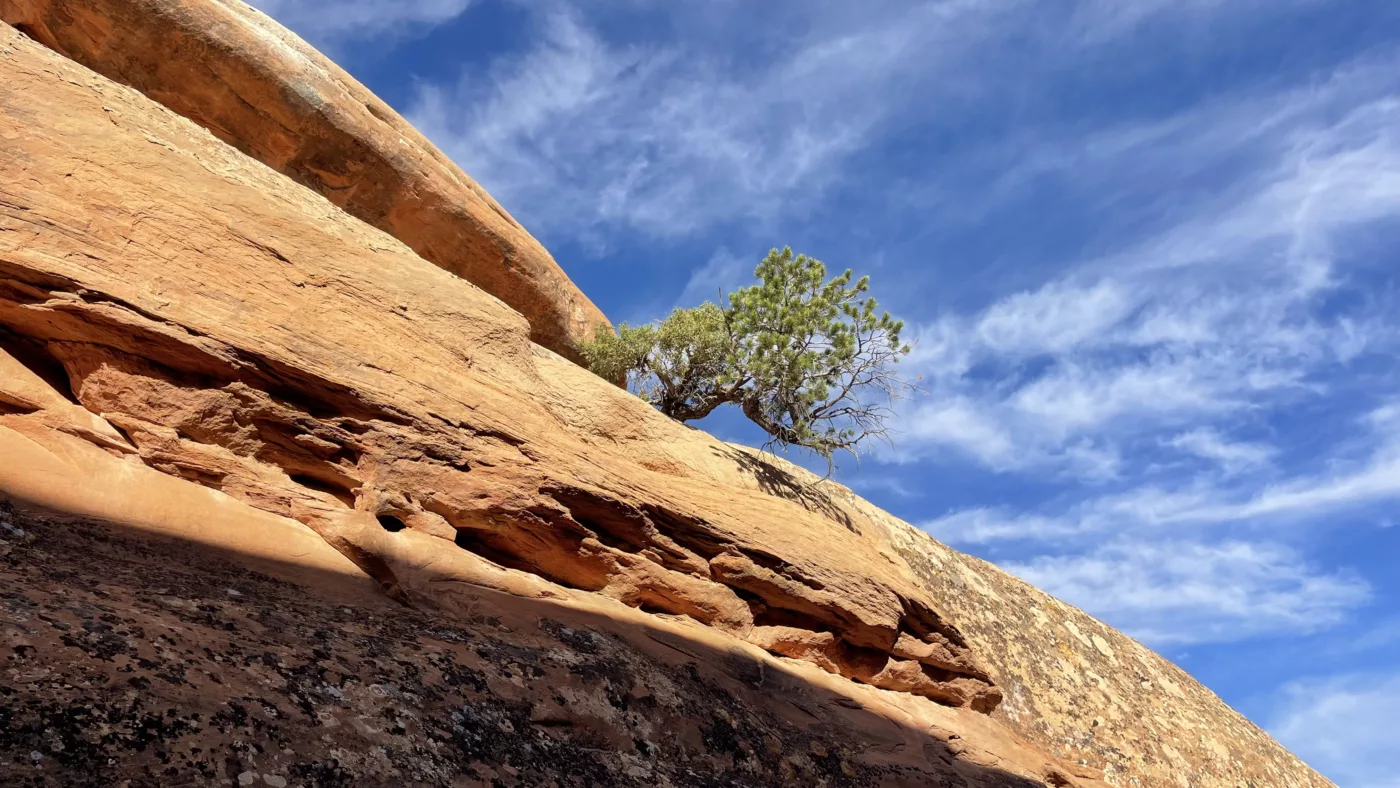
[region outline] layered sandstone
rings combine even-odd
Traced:
[[[394,236],[427,260],[477,285],[527,317],[531,340],[577,361],[579,343],[608,321],[563,272],[548,252],[475,182],[380,99],[328,59],[262,13],[237,0],[0,0],[0,20],[101,74],[139,90],[166,107],[195,121],[243,152],[312,189],[352,215]]]
[[[488,652],[551,647],[545,619],[622,638],[609,659],[651,661],[631,674],[627,697],[656,697],[682,663],[721,683],[744,700],[726,714],[752,713],[783,729],[768,746],[783,754],[805,746],[830,752],[835,741],[862,752],[822,771],[775,757],[747,777],[758,785],[816,776],[815,784],[1095,785],[1100,769],[1113,785],[1329,785],[1171,664],[1094,620],[979,562],[953,552],[832,485],[814,486],[798,472],[664,418],[638,400],[530,341],[538,328],[471,283],[423,260],[407,243],[350,216],[338,199],[274,162],[268,167],[152,99],[184,101],[123,87],[0,25],[0,458],[0,492],[47,508],[178,538],[206,562],[211,550],[267,579],[304,585],[306,628],[331,627],[333,600],[349,600],[377,637],[414,652],[413,628],[390,628],[385,596],[411,608],[422,626],[479,628],[483,610],[504,611]],[[515,710],[548,703],[526,676],[557,680],[478,653],[472,670],[498,674],[479,690]],[[462,727],[438,666],[421,693],[392,712],[364,698],[346,714],[407,715]],[[727,762],[691,743],[685,753],[630,750],[600,767],[613,777],[669,760],[722,774]],[[18,630],[75,676],[96,670],[47,628],[26,624]],[[98,589],[126,605],[126,627],[154,628],[164,615],[114,581]],[[272,626],[258,635],[283,664],[313,644]],[[484,782],[577,757],[540,742],[557,760],[498,762]],[[81,16],[50,10],[28,30],[62,48],[53,31]],[[408,780],[390,755],[387,764],[356,763],[362,781]],[[161,703],[216,703],[205,686],[161,691]],[[639,713],[664,730],[691,713],[666,703]],[[337,751],[359,752],[383,730],[334,733]],[[52,539],[12,571],[63,561]],[[499,714],[493,733],[555,718]],[[622,754],[624,741],[580,737],[596,750]],[[594,706],[622,690],[575,687]],[[187,651],[206,639],[232,649],[211,631],[183,635]],[[587,663],[567,641],[557,665]],[[440,662],[452,642],[417,644]],[[798,702],[795,718],[784,703],[815,691],[824,703]],[[207,17],[174,15],[196,36]],[[52,517],[31,513],[34,528],[52,534]],[[441,767],[475,769],[470,751]],[[756,753],[758,734],[727,735]],[[31,12],[94,4],[22,4]],[[267,615],[227,602],[233,617]],[[350,659],[352,642],[323,649]],[[323,721],[319,699],[300,712]],[[125,648],[154,663],[131,635]],[[56,607],[58,596],[16,604]],[[36,697],[37,708],[73,699]],[[620,732],[640,722],[609,718]],[[632,776],[654,785],[658,772]]]

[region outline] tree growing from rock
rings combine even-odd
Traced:
[[[621,324],[616,333],[603,331],[583,347],[590,369],[610,380],[621,382],[667,415],[683,422],[703,418],[722,405],[733,404],[771,437],[768,446],[805,447],[826,459],[830,471],[836,452],[856,453],[872,439],[888,440],[888,423],[894,401],[906,395],[913,387],[897,373],[897,364],[911,349],[901,338],[902,322],[879,310],[876,299],[870,296],[868,276],[853,282],[850,269],[828,280],[822,262],[788,249],[772,250],[754,271],[758,282],[730,294],[722,305],[708,302],[692,309],[676,309],[662,321],[636,326]]]

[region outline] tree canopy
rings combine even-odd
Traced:
[[[755,270],[756,284],[731,292],[723,304],[706,303],[694,308],[678,308],[663,320],[639,326],[621,325],[616,332],[602,331],[584,347],[587,363],[597,374],[626,386],[669,416],[685,422],[703,418],[722,405],[733,404],[770,436],[770,445],[806,447],[826,459],[830,470],[835,452],[855,453],[871,439],[888,440],[887,422],[894,402],[913,388],[897,374],[897,364],[911,349],[901,338],[903,323],[878,310],[876,299],[869,295],[869,276],[853,282],[850,269],[828,280],[822,262],[787,248],[772,250]]]

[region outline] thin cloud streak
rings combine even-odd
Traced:
[[[1311,765],[1325,773],[1345,788],[1400,788],[1400,726],[1396,725],[1396,709],[1400,708],[1400,673],[1357,673],[1348,675],[1314,678],[1294,682],[1285,687],[1271,721],[1266,727],[1269,733]]]
[[[1211,427],[1199,427],[1172,437],[1167,445],[1216,463],[1225,474],[1231,476],[1267,465],[1278,451],[1273,447],[1256,443],[1232,441]]]
[[[1282,633],[1300,636],[1323,630],[1344,620],[1350,612],[1372,600],[1370,585],[1350,572],[1325,572],[1308,565],[1293,550],[1278,544],[1231,541],[1211,545],[1185,541],[1137,542],[1120,540],[1103,545],[1088,554],[1039,557],[1026,562],[1005,564],[1003,568],[1065,601],[1087,608],[1137,639],[1156,647],[1226,642]]]
[[[1379,503],[1400,499],[1400,442],[1388,440],[1371,455],[1350,469],[1312,476],[1298,476],[1257,489],[1246,485],[1235,490],[1213,475],[1201,475],[1180,488],[1166,489],[1153,485],[1139,485],[1124,492],[1088,498],[1059,513],[1016,512],[982,507],[961,510],[923,523],[920,527],[937,537],[954,544],[986,544],[1015,541],[1065,542],[1085,539],[1097,534],[1135,532],[1148,535],[1168,529],[1204,529],[1254,522],[1286,523],[1320,515],[1359,510]]]
[[[308,40],[334,54],[342,54],[348,44],[372,38],[378,39],[380,44],[415,30],[425,31],[459,16],[469,8],[473,0],[249,0],[251,4]]]
[[[893,36],[898,30],[873,30],[851,40],[811,42],[792,58],[742,80],[724,73],[720,65],[675,45],[618,47],[602,39],[573,13],[555,8],[543,15],[541,45],[524,55],[496,63],[485,81],[466,76],[455,86],[424,85],[407,115],[482,183],[549,233],[567,233],[598,236],[621,229],[665,237],[686,235],[738,217],[764,222],[816,198],[837,175],[836,162],[863,146],[882,112],[879,102],[859,89],[864,78],[876,79],[908,44]]]
[[[1201,204],[1198,213],[1121,253],[1080,264],[1038,289],[1010,294],[971,316],[945,315],[915,327],[914,368],[923,373],[928,397],[907,410],[900,448],[914,459],[950,447],[996,471],[1074,470],[1074,455],[1087,445],[1104,454],[1117,454],[1136,439],[1220,427],[1212,423],[1327,392],[1321,372],[1396,346],[1400,333],[1389,302],[1364,303],[1346,315],[1323,315],[1318,307],[1350,286],[1338,255],[1354,230],[1397,224],[1400,208],[1400,103],[1376,92],[1397,87],[1368,68],[1347,70],[1308,105],[1334,113],[1339,96],[1366,95],[1366,101],[1330,123],[1295,109],[1290,124],[1275,124],[1267,135],[1252,126],[1222,137],[1214,122],[1240,127],[1237,117],[1200,117],[1172,128],[1197,130],[1195,143],[1175,146],[1195,159],[1221,158],[1241,144],[1278,154],[1252,174],[1240,176],[1251,188],[1234,190],[1234,204]],[[1119,144],[1104,168],[1139,154],[1134,146]],[[1118,132],[1120,136],[1162,145],[1160,134]],[[1292,96],[1277,102],[1291,107],[1300,102]]]

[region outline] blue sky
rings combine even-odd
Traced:
[[[896,419],[896,445],[842,466],[839,478],[879,504],[955,546],[990,559],[1136,636],[1171,657],[1345,788],[1396,788],[1400,779],[1400,303],[1400,4],[1383,0],[944,0],[940,2],[735,2],[431,0],[261,0],[260,6],[325,50],[422,129],[541,239],[578,284],[615,320],[645,320],[745,283],[767,248],[789,244],[829,264],[871,274],[875,292],[917,341],[909,366],[923,387]],[[755,443],[753,431],[731,413],[704,425],[723,438]]]

